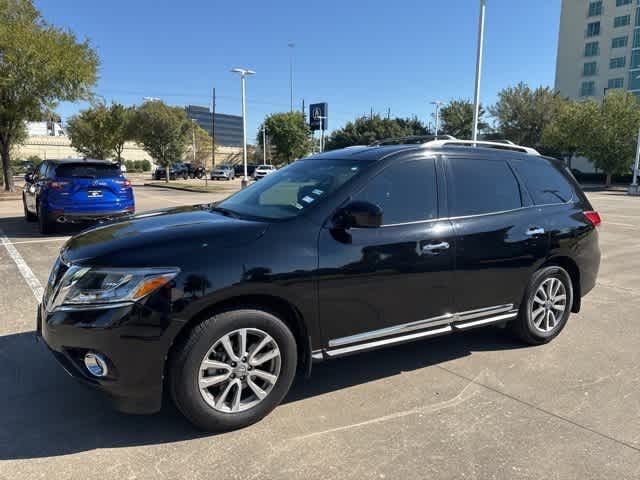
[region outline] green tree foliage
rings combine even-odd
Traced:
[[[181,159],[184,153],[191,127],[191,122],[187,119],[184,109],[177,107],[171,107],[160,101],[155,100],[146,102],[136,109],[134,118],[136,139],[149,154],[153,158],[162,166],[169,169],[171,164]],[[167,182],[170,181],[167,174]]]
[[[122,153],[125,142],[134,139],[133,120],[133,109],[114,102],[109,108],[103,104],[98,104],[75,115],[68,122],[67,132],[71,140],[71,146],[87,158],[103,159],[114,158],[118,163],[122,163]]]
[[[212,139],[210,134],[196,123],[192,121],[187,136],[186,146],[184,156],[185,162],[190,162],[195,166],[200,166],[205,167],[211,165],[212,153]],[[195,140],[195,163],[193,154],[194,148],[194,138]]]
[[[362,116],[353,121],[348,122],[343,128],[333,131],[326,143],[326,150],[332,150],[357,145],[368,145],[379,140],[417,135],[427,135],[430,133],[427,127],[416,118],[396,118],[388,119],[376,114],[372,116]]]
[[[451,101],[440,110],[440,133],[453,136],[463,140],[472,138],[473,127],[474,105],[471,101],[464,99],[460,99]],[[488,129],[488,125],[483,119],[485,112],[484,108],[480,105],[478,125],[478,131],[482,132]]]
[[[268,116],[258,130],[256,138],[256,143],[262,145],[262,132],[265,127],[269,138],[269,144],[275,146],[276,150],[275,158],[277,163],[288,163],[306,155],[311,151],[311,133],[308,126],[305,121],[304,114],[300,112],[295,111],[293,112],[275,113]]]
[[[637,133],[640,126],[640,105],[635,95],[622,91],[615,91],[606,95],[604,102],[600,103],[593,100],[568,102],[561,107],[543,133],[543,144],[570,154],[581,154],[593,161],[596,167],[606,173],[606,185],[610,187],[612,175],[628,173],[633,162],[636,149]]]
[[[128,173],[137,172],[147,172],[151,170],[151,163],[147,159],[143,160],[124,160],[125,165]]]
[[[13,183],[10,171],[11,148],[25,137],[24,122],[32,118],[39,118],[43,111],[51,111],[58,101],[73,101],[90,98],[90,88],[95,84],[98,57],[87,41],[78,42],[74,34],[66,30],[59,29],[47,23],[30,0],[0,0],[0,153],[4,175],[4,190],[13,190]]]
[[[539,87],[534,90],[522,82],[515,86],[503,89],[498,94],[498,102],[488,110],[496,121],[496,129],[502,137],[518,144],[536,147],[540,146],[544,129],[552,120],[565,101],[559,94],[548,87]]]

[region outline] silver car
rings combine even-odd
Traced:
[[[233,167],[229,165],[221,165],[215,168],[211,172],[211,179],[214,180],[220,179],[225,180],[231,180],[235,178],[235,172]]]
[[[257,166],[254,172],[253,177],[256,181],[260,179],[271,173],[275,172],[277,169],[273,165],[263,164]]]

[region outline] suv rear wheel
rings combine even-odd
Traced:
[[[41,234],[49,234],[54,232],[54,227],[53,223],[49,220],[48,215],[46,211],[40,202],[38,202],[37,211],[37,217],[39,226],[39,230]]]
[[[526,291],[520,310],[518,318],[511,323],[512,329],[521,340],[532,345],[539,345],[549,342],[559,334],[567,323],[573,302],[573,291],[571,279],[567,271],[558,266],[549,266],[538,270],[532,277]]]
[[[257,422],[274,409],[286,395],[293,381],[297,365],[297,351],[295,339],[286,325],[277,317],[264,311],[251,309],[244,309],[220,313],[195,326],[177,348],[169,366],[169,388],[176,407],[196,426],[206,431],[225,431],[240,428]]]

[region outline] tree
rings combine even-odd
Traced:
[[[184,109],[177,107],[171,107],[160,101],[154,100],[146,102],[135,111],[134,122],[136,126],[135,135],[137,140],[149,154],[153,158],[162,166],[166,168],[167,172],[166,181],[169,181],[169,171],[172,163],[182,158],[184,153],[187,138],[191,128],[191,124],[187,119]]]
[[[184,156],[185,160],[192,162],[194,166],[200,166],[205,167],[207,163],[212,157],[212,139],[209,133],[198,125],[195,121],[192,121],[187,135],[186,146]],[[195,161],[194,163],[193,150],[193,145],[194,135],[195,137]]]
[[[11,147],[20,142],[25,135],[25,122],[31,118],[41,117],[43,111],[52,110],[59,101],[72,101],[91,98],[90,88],[95,84],[98,57],[87,41],[78,42],[74,34],[66,30],[59,29],[47,23],[30,0],[0,0],[0,153],[4,175],[4,189],[13,191],[13,182],[10,170]]]
[[[470,100],[459,99],[451,101],[440,110],[440,133],[453,136],[460,139],[472,139],[473,129],[474,105]],[[488,124],[481,119],[485,113],[484,109],[481,105],[479,110],[478,131],[481,132],[488,129]]]
[[[343,128],[333,131],[329,138],[326,146],[327,150],[337,149],[355,145],[368,145],[379,140],[417,135],[426,135],[430,134],[428,128],[416,118],[398,118],[388,119],[376,114],[372,116],[362,116],[353,121],[348,122]]]
[[[541,145],[542,135],[545,128],[552,120],[560,107],[565,101],[559,94],[548,87],[539,87],[534,90],[521,81],[518,85],[501,90],[498,94],[498,100],[496,104],[489,108],[489,112],[496,120],[496,129],[502,137],[518,144],[537,147]]]
[[[132,118],[133,114],[133,109],[114,102],[110,107],[100,103],[88,109],[82,111],[77,115],[73,116],[68,122],[67,132],[71,140],[71,146],[87,158],[103,159],[114,158],[120,165],[122,162],[122,154],[125,142],[133,139],[134,135]]]
[[[594,162],[595,166],[606,174],[606,187],[611,186],[612,175],[628,173],[633,162],[636,148],[637,133],[640,126],[640,105],[635,95],[622,91],[615,91],[606,95],[602,104],[592,100],[568,103],[560,108],[552,122],[548,125],[543,135],[543,143],[571,154],[582,154]]]
[[[276,147],[276,152],[275,157],[278,163],[289,163],[294,160],[308,154],[311,150],[311,133],[304,117],[303,113],[295,111],[293,112],[275,113],[268,116],[260,126],[258,130],[256,140],[257,144],[262,144],[262,132],[265,127],[270,144]]]

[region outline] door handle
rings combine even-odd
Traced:
[[[445,250],[449,248],[450,246],[448,242],[440,242],[442,243],[432,244],[427,244],[423,246],[422,247],[422,251],[426,253],[434,253],[440,250]]]
[[[544,228],[540,227],[530,227],[525,233],[527,234],[525,235],[532,236],[541,235],[545,233],[545,232]]]

